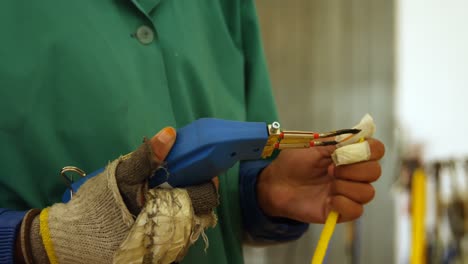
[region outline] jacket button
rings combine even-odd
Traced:
[[[142,44],[147,45],[151,43],[154,39],[154,31],[149,27],[145,25],[143,25],[139,27],[136,32],[136,37]]]

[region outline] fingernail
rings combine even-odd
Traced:
[[[167,144],[173,141],[175,138],[176,133],[174,128],[170,127],[166,127],[159,133],[158,134],[158,140],[163,143],[166,144]]]

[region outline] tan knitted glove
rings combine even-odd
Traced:
[[[127,237],[136,217],[145,203],[145,196],[147,192],[147,180],[161,164],[175,141],[175,130],[171,128],[166,128],[152,138],[150,142],[145,142],[138,150],[109,163],[104,172],[84,183],[68,204],[57,204],[45,209],[38,216],[36,211],[30,211],[23,221],[21,232],[21,249],[26,263],[88,263],[112,263],[117,249]],[[201,195],[190,196],[193,200],[193,207],[202,196],[205,204],[209,206],[208,214],[212,214],[213,209],[218,203],[216,188],[211,187],[211,191],[205,192]],[[189,208],[196,213],[196,208]],[[210,182],[207,186],[213,186]]]

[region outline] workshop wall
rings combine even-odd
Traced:
[[[361,219],[358,226],[361,231],[357,252],[357,262],[351,262],[345,246],[345,225],[339,225],[332,240],[326,263],[393,263],[393,209],[390,191],[390,186],[395,174],[395,151],[393,151],[394,116],[393,112],[394,96],[394,0],[292,0],[288,1],[272,0],[257,0],[257,7],[262,29],[264,44],[275,95],[278,104],[282,126],[289,129],[320,130],[327,131],[332,129],[349,127],[355,125],[365,113],[370,113],[374,118],[377,125],[377,137],[386,144],[387,154],[383,162],[383,177],[375,185],[377,192],[374,202],[366,207],[365,215]],[[262,249],[245,247],[246,264],[276,263],[309,263],[323,225],[312,225],[306,235],[297,242]]]
[[[468,33],[466,29],[468,4],[467,0],[416,0],[408,1],[398,0],[397,43],[397,71],[398,81],[396,97],[397,105],[396,109],[402,132],[406,133],[407,140],[421,144],[424,149],[422,154],[426,160],[457,158],[465,158],[468,154],[468,141],[462,140],[452,143],[437,139],[435,132],[441,130],[450,131],[450,139],[465,139],[468,126],[466,115],[468,91]]]
[[[400,216],[395,223],[397,256],[399,263],[405,263],[413,253],[408,245],[413,244],[414,239],[410,222],[415,219],[414,215],[403,212],[409,204],[413,204],[414,195],[410,192],[414,179],[414,175],[411,170],[415,163],[426,172],[426,187],[428,196],[425,207],[424,221],[426,225],[426,237],[417,241],[426,246],[427,259],[434,263],[468,263],[468,237],[467,233],[468,191],[468,144],[465,139],[468,126],[466,115],[466,99],[468,95],[468,33],[466,29],[468,4],[467,0],[414,0],[410,1],[400,0],[397,1],[396,37],[397,54],[396,67],[396,93],[395,97],[399,131],[397,141],[402,153],[402,172],[397,182],[395,196],[400,201]],[[441,130],[448,131],[449,135],[441,139],[437,134]]]

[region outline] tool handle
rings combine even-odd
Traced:
[[[248,122],[234,121],[211,118],[203,118],[197,120],[186,126],[178,129],[176,141],[165,161],[164,169],[159,169],[151,178],[149,184],[151,188],[158,186],[165,187],[181,187],[199,184],[206,182],[226,171],[230,168],[237,162],[241,160],[253,160],[260,159],[264,147],[268,139],[267,123],[259,122]],[[95,176],[104,170],[104,167],[71,184],[75,193],[83,183],[90,178]],[[70,200],[70,192],[67,190],[64,194],[62,199],[65,203]]]
[[[226,171],[236,163],[241,160],[251,160],[260,159],[264,147],[268,139],[267,123],[257,122],[248,122],[232,121],[210,118],[202,118],[178,130],[177,135],[177,139],[166,160],[166,164],[167,172],[161,169],[157,171],[150,181],[150,187],[158,186],[165,182],[174,187],[180,187],[194,185],[206,182]]]

